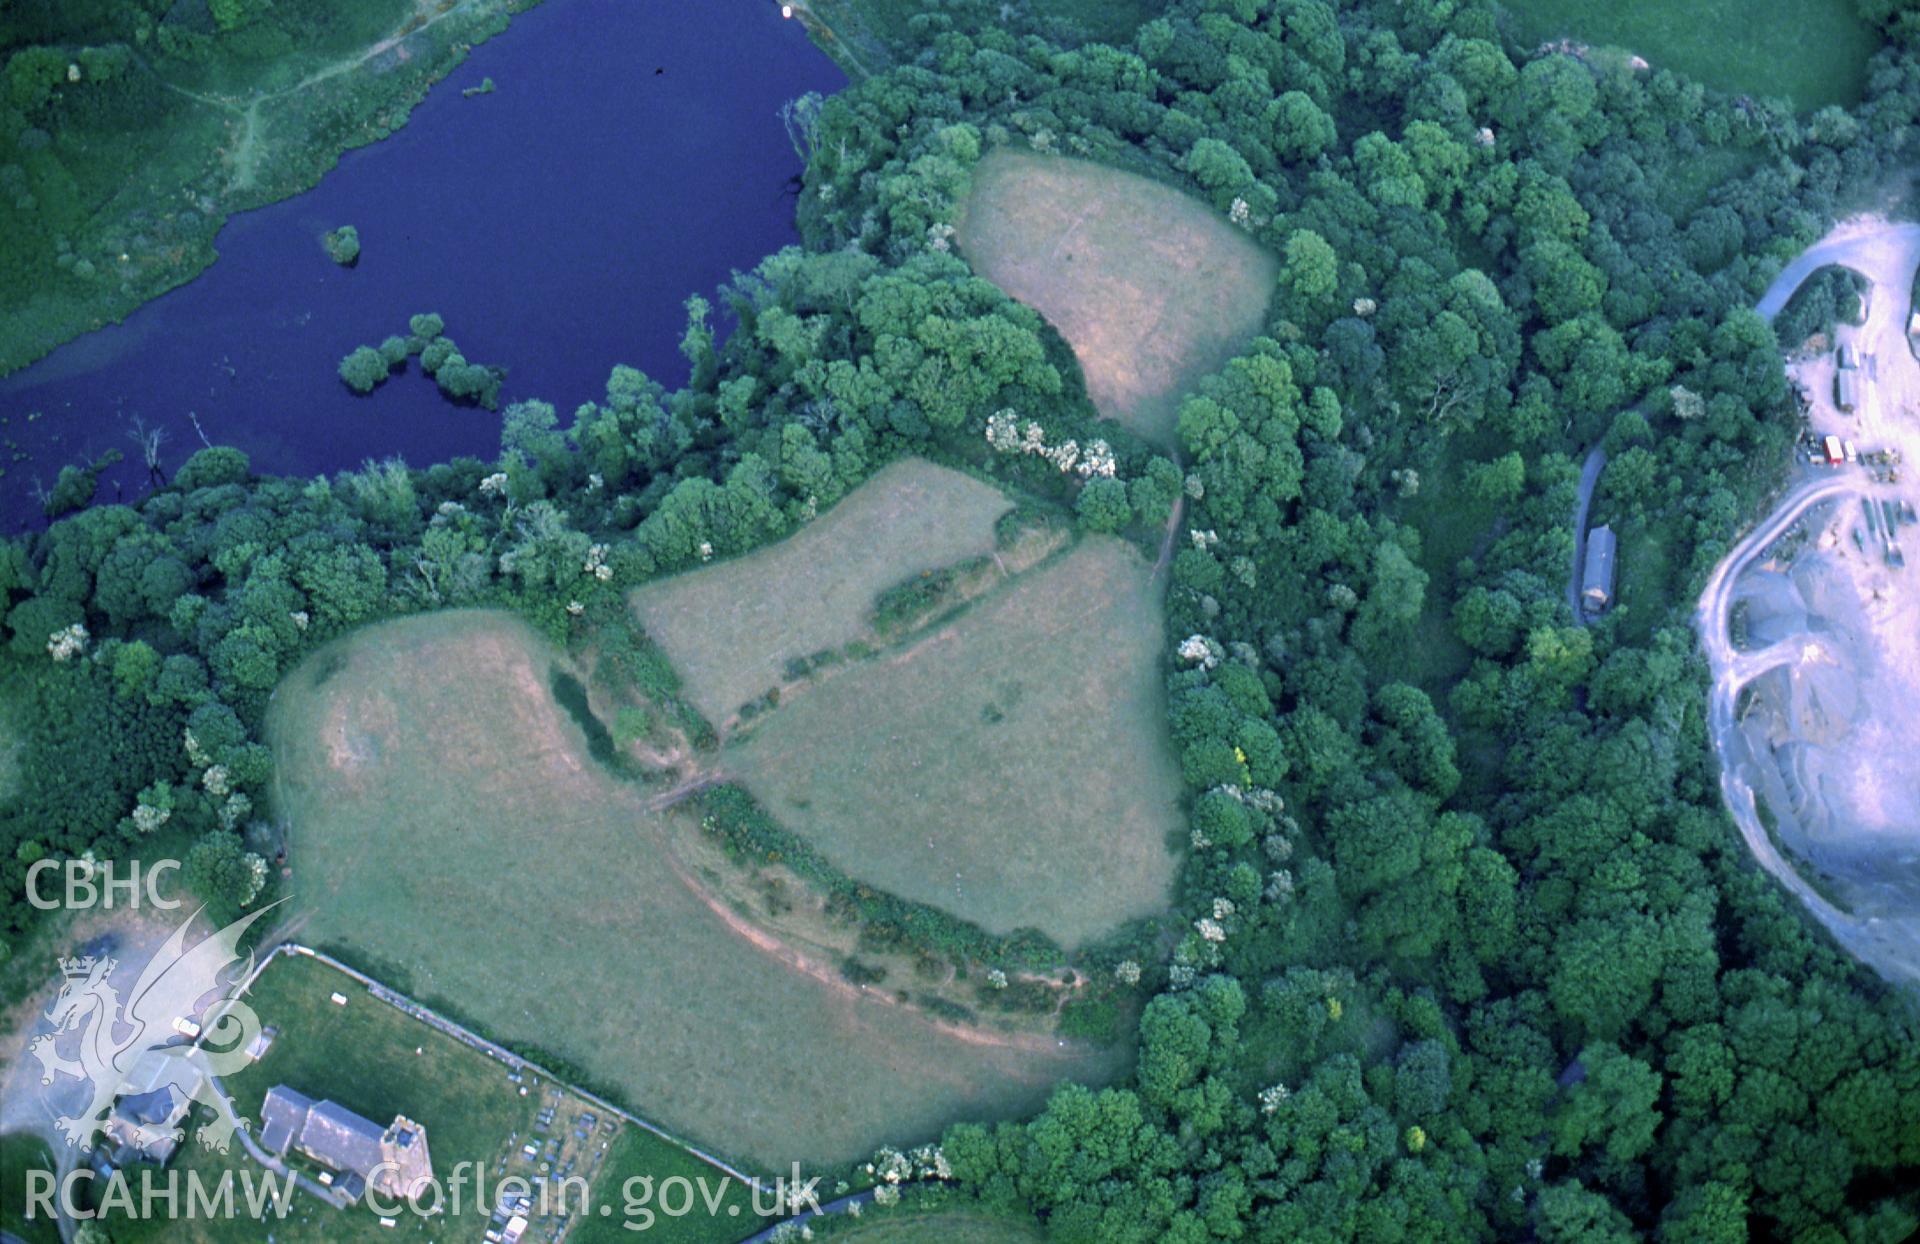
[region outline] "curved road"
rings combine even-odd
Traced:
[[[1842,223],[1785,266],[1755,305],[1756,311],[1769,322],[1780,312],[1806,278],[1825,265],[1838,264],[1850,267],[1872,278],[1889,248],[1909,246],[1920,237],[1920,223],[1890,223],[1878,218],[1861,218]],[[1897,286],[1890,291],[1882,288],[1875,297],[1890,296],[1903,306],[1907,298],[1907,286]]]
[[[1697,607],[1696,621],[1713,677],[1706,723],[1721,763],[1721,787],[1726,804],[1754,858],[1831,932],[1845,949],[1892,980],[1920,983],[1920,921],[1858,916],[1841,910],[1818,893],[1778,851],[1760,818],[1750,774],[1751,761],[1734,712],[1741,689],[1765,671],[1800,658],[1799,648],[1818,637],[1802,635],[1757,651],[1736,650],[1730,635],[1729,618],[1741,574],[1812,508],[1836,499],[1879,495],[1865,473],[1844,468],[1836,473],[1807,476],[1788,491],[1774,511],[1734,546],[1710,576]],[[1920,225],[1862,219],[1842,224],[1784,268],[1755,306],[1770,321],[1807,277],[1823,266],[1842,263],[1875,282],[1868,322],[1854,336],[1863,353],[1875,359],[1874,366],[1908,354],[1905,336],[1910,284],[1920,255]],[[1857,435],[1885,434],[1893,428],[1882,407],[1890,404],[1884,391],[1899,385],[1895,375],[1871,376],[1875,383],[1859,416]]]

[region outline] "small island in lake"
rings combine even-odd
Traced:
[[[324,235],[322,243],[330,259],[341,267],[351,267],[357,264],[361,251],[360,239],[356,228],[351,225],[344,225]]]

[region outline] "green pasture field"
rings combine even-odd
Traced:
[[[781,683],[788,661],[841,647],[865,635],[876,595],[913,575],[994,550],[996,521],[1012,504],[998,489],[964,474],[917,458],[890,464],[813,522],[785,540],[734,560],[648,584],[632,594],[632,605],[651,639],[663,649],[682,677],[687,699],[716,726],[747,702]]]
[[[1527,47],[1564,37],[1643,56],[1655,70],[1668,69],[1721,91],[1786,98],[1801,112],[1834,104],[1850,107],[1863,97],[1867,62],[1879,47],[1879,35],[1858,16],[1853,0],[1699,0],[1506,0],[1516,36]]]
[[[1088,394],[1101,412],[1148,438],[1169,444],[1174,438],[1178,402],[1200,377],[1217,370],[1260,331],[1278,272],[1277,260],[1206,204],[1156,181],[1086,161],[998,149],[981,160],[956,225],[956,241],[976,272],[1042,313],[1071,345],[1085,375]]]
[[[268,1227],[276,1244],[342,1240],[441,1239],[451,1230],[477,1237],[486,1230],[492,1196],[476,1189],[475,1165],[466,1171],[457,1216],[450,1201],[458,1163],[479,1164],[489,1181],[513,1174],[531,1182],[542,1172],[520,1145],[553,1137],[565,1146],[548,1165],[574,1160],[573,1174],[592,1182],[592,1203],[618,1204],[619,1185],[634,1175],[704,1175],[718,1189],[723,1173],[644,1130],[629,1127],[609,1135],[599,1127],[609,1116],[565,1087],[527,1073],[521,1086],[508,1081],[508,1067],[389,1005],[343,973],[313,958],[283,954],[265,968],[245,998],[263,1024],[279,1030],[260,1062],[223,1080],[239,1113],[259,1127],[261,1103],[270,1087],[283,1083],[319,1100],[332,1100],[381,1125],[402,1113],[425,1127],[435,1175],[450,1191],[447,1212],[430,1218],[401,1213],[391,1229],[364,1203],[339,1210],[301,1190],[292,1194],[284,1217],[272,1217]],[[147,1239],[232,1244],[260,1239],[263,1225],[242,1213],[231,1218],[108,1220],[116,1244],[134,1244]],[[262,1173],[236,1142],[227,1156],[212,1153],[191,1138],[173,1165],[209,1180],[228,1170]],[[656,1237],[674,1244],[704,1244],[734,1237],[732,1227],[693,1218],[659,1222]],[[583,1110],[596,1114],[595,1128],[585,1141],[573,1136],[572,1123]],[[556,1107],[556,1123],[543,1133],[535,1118],[546,1104]],[[723,1200],[749,1215],[745,1188],[735,1188]],[[542,1234],[554,1221],[535,1212],[529,1235]],[[348,1000],[343,1006],[330,1001],[336,991]]]
[[[802,688],[740,736],[723,759],[777,821],[810,840],[844,871],[904,898],[935,905],[998,934],[1033,926],[1069,947],[1166,906],[1175,865],[1167,843],[1183,824],[1178,776],[1165,735],[1166,711],[1159,662],[1163,635],[1158,590],[1146,560],[1131,546],[1113,538],[1091,538],[973,603],[954,620]]]
[[[1005,1117],[1035,1110],[1060,1078],[1105,1079],[1116,1073],[1118,1056],[1066,1050],[1031,1053],[947,1034],[913,1012],[796,967],[732,910],[708,904],[697,879],[674,857],[668,815],[650,809],[645,788],[615,779],[590,758],[585,734],[549,694],[552,670],[566,661],[511,615],[466,610],[379,624],[321,650],[281,682],[269,719],[279,781],[276,811],[290,821],[293,902],[303,941],[338,953],[420,1000],[467,1018],[494,1039],[547,1050],[645,1116],[700,1144],[775,1172],[796,1159],[810,1164],[861,1159],[878,1145],[930,1138],[957,1118]]]
[[[754,1214],[750,1190],[736,1180],[726,1183],[724,1198],[720,1190],[729,1177],[687,1152],[637,1128],[628,1127],[614,1143],[593,1193],[595,1202],[611,1205],[612,1215],[582,1217],[566,1239],[569,1244],[612,1244],[642,1240],[688,1241],[692,1244],[731,1244],[764,1225]],[[680,1214],[685,1198],[679,1190],[671,1190],[662,1209],[660,1187],[664,1181],[677,1178],[693,1183],[695,1190],[690,1213]],[[762,1191],[763,1204],[772,1204],[773,1192]]]

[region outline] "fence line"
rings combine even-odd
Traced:
[[[686,1151],[757,1191],[763,1187],[759,1179],[657,1125],[634,1114],[501,1045],[475,1033],[328,954],[297,943],[283,941],[257,963],[239,987],[244,993],[275,958],[284,953],[315,959],[367,988],[372,997],[517,1071],[528,1071],[565,1087],[589,1103],[626,1122]]]

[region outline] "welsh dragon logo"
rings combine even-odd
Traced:
[[[250,954],[238,972],[228,971],[243,958],[236,948],[243,934],[273,905],[254,912],[187,947],[187,934],[200,913],[195,911],[153,955],[124,999],[110,979],[119,962],[111,957],[60,958],[63,986],[46,1014],[54,1029],[34,1039],[28,1050],[42,1063],[42,1085],[52,1085],[57,1074],[90,1083],[90,1105],[56,1121],[68,1144],[90,1149],[107,1125],[107,1113],[137,1073],[143,1093],[170,1085],[181,1098],[211,1107],[216,1118],[198,1130],[202,1145],[226,1153],[235,1128],[246,1129],[251,1121],[239,1117],[216,1077],[245,1068],[251,1060],[247,1048],[261,1030],[257,1015],[237,996],[254,963]],[[184,1129],[142,1135],[142,1146],[162,1136],[178,1143]]]

